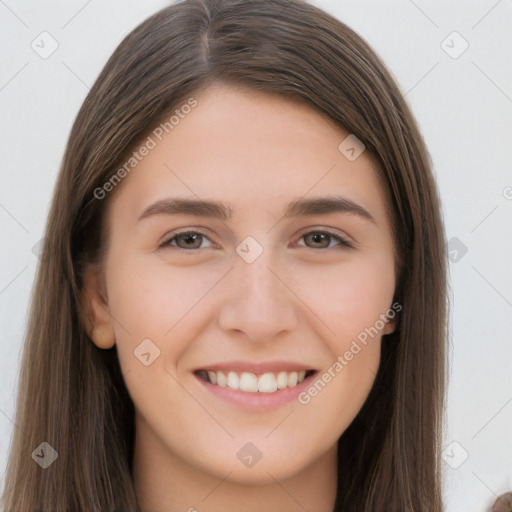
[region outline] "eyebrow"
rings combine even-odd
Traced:
[[[156,202],[145,209],[139,217],[137,222],[150,217],[160,215],[167,215],[184,214],[215,218],[223,221],[228,220],[232,217],[233,211],[232,207],[225,203],[219,201],[198,199],[178,198],[167,198]],[[282,218],[289,218],[303,216],[310,216],[340,212],[356,215],[377,225],[376,221],[369,211],[359,204],[347,198],[335,195],[307,199],[301,198],[292,201],[287,205]]]

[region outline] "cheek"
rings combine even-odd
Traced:
[[[201,328],[201,302],[207,297],[221,275],[214,269],[198,266],[175,268],[166,265],[160,260],[146,256],[121,259],[113,254],[111,260],[122,262],[107,268],[107,284],[110,311],[113,318],[118,353],[121,364],[126,370],[139,363],[134,358],[134,352],[144,340],[151,340],[169,363],[176,363],[187,348],[190,341]],[[187,336],[175,336],[183,324],[187,324]]]
[[[322,370],[308,388],[299,395],[298,399],[302,424],[319,438],[327,446],[339,438],[350,425],[361,409],[370,392],[375,380],[379,365],[381,342],[377,337],[373,342],[366,347],[360,345],[358,350],[348,351],[351,355],[351,360],[347,359],[345,354],[339,355],[333,363]]]
[[[375,329],[382,330],[383,324],[381,317],[386,314],[392,303],[395,287],[394,263],[392,258],[382,254],[356,257],[344,264],[329,268],[324,266],[310,267],[307,273],[297,277],[297,284],[300,290],[300,296],[304,297],[311,309],[316,313],[326,327],[325,336],[333,351],[339,354],[348,349],[352,340],[358,337],[364,338],[364,333],[375,333]]]
[[[156,414],[168,417],[187,413],[187,395],[176,379],[176,370],[183,355],[203,327],[201,313],[201,299],[206,297],[218,277],[195,267],[173,268],[147,256],[119,259],[120,263],[107,269],[107,283],[110,311],[113,319],[118,357],[126,386],[139,414],[149,423],[153,422]],[[117,257],[113,253],[112,262]]]
[[[385,324],[382,319],[391,307],[394,293],[394,281],[393,260],[382,258],[360,259],[328,271],[324,268],[310,269],[307,281],[302,282],[300,294],[322,321],[316,323],[329,353],[329,360],[309,387],[299,398],[299,403],[304,407],[307,418],[323,418],[313,427],[320,430],[321,438],[332,439],[333,428],[337,437],[346,430],[361,409],[374,383],[380,364],[382,330]]]

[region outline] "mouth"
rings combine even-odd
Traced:
[[[294,388],[300,384],[306,379],[315,373],[315,370],[280,371],[276,372],[267,372],[259,374],[245,371],[241,372],[233,370],[224,370],[220,371],[211,369],[202,369],[194,372],[197,376],[208,383],[218,387],[231,389],[248,393],[263,393],[270,394],[287,389]]]

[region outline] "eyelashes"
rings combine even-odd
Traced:
[[[160,248],[182,251],[183,252],[192,252],[204,248],[208,248],[216,246],[207,235],[199,231],[191,230],[174,233],[172,237],[168,238],[159,245]],[[313,246],[303,245],[299,246],[312,249],[323,250],[337,248],[347,249],[355,247],[350,242],[340,235],[327,230],[313,230],[302,235],[299,240],[303,239],[312,241]],[[202,243],[205,239],[209,241],[210,245],[206,247],[201,247]],[[189,247],[180,247],[177,242],[181,240]],[[321,244],[327,241],[328,246],[314,246],[314,244]],[[331,245],[333,240],[338,243]]]
[[[330,246],[330,244],[326,247],[310,247],[313,249],[327,249],[332,247],[341,246],[347,248],[352,248],[353,246],[344,238],[339,235],[333,233],[329,231],[311,231],[301,236],[299,240],[307,237],[311,237],[311,238],[320,236],[325,238],[320,240],[336,240],[339,242],[334,246]],[[318,238],[314,239],[314,243],[319,243]]]
[[[185,248],[177,246],[172,244],[173,241],[178,240],[185,240],[195,242],[198,240],[202,242],[204,238],[209,240],[208,236],[200,232],[196,231],[186,231],[182,232],[176,233],[166,241],[165,241],[160,244],[160,248],[168,248],[166,247],[185,251],[196,250],[200,247],[189,247]]]

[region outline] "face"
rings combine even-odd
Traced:
[[[379,365],[382,335],[393,330],[393,321],[388,321],[395,287],[393,244],[385,195],[370,157],[364,152],[354,160],[338,148],[349,134],[313,108],[265,93],[217,84],[194,96],[198,103],[167,132],[150,135],[156,144],[115,189],[106,218],[109,234],[104,270],[104,306],[99,298],[91,304],[94,320],[92,338],[102,349],[116,344],[125,382],[135,405],[138,448],[153,454],[160,462],[223,478],[230,472],[232,481],[256,483],[289,478],[335,452],[338,439],[360,410],[374,382]]]

